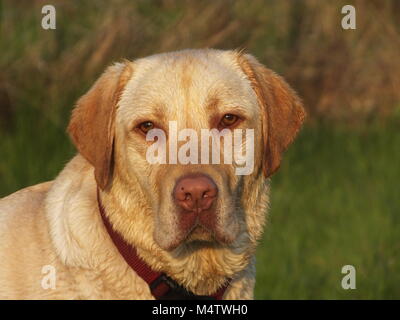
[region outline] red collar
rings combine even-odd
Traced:
[[[131,268],[148,284],[152,294],[157,300],[164,299],[193,299],[191,300],[202,299],[221,300],[224,294],[229,285],[229,281],[222,287],[213,294],[209,296],[202,296],[196,295],[183,287],[163,273],[157,272],[153,270],[139,257],[135,248],[127,243],[118,232],[113,229],[105,213],[105,211],[101,203],[98,189],[97,192],[98,206],[104,224],[113,242],[122,256]]]

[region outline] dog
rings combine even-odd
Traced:
[[[261,64],[251,55],[238,50],[188,49],[117,63],[108,67],[87,93],[78,100],[68,126],[68,132],[78,152],[54,180],[20,190],[0,200],[0,299],[253,299],[255,280],[255,250],[262,235],[269,202],[269,177],[279,169],[283,153],[294,140],[304,121],[305,112],[300,99],[283,78]],[[205,164],[201,163],[149,163],[146,154],[152,143],[147,137],[151,130],[159,129],[166,133],[166,139],[172,139],[168,130],[169,121],[174,121],[179,129],[189,128],[196,133],[203,129],[233,130],[238,129],[254,129],[254,168],[248,175],[235,174],[236,163]]]

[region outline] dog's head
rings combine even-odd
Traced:
[[[94,167],[98,187],[107,192],[126,192],[136,199],[140,196],[142,211],[150,212],[153,238],[160,248],[170,251],[184,244],[205,243],[209,245],[228,246],[245,233],[248,238],[258,231],[248,227],[248,221],[257,222],[255,217],[248,217],[248,208],[260,197],[256,193],[262,191],[258,185],[279,168],[282,154],[295,137],[303,121],[305,115],[299,98],[282,78],[263,66],[253,56],[234,51],[204,50],[186,50],[179,52],[161,54],[129,62],[120,63],[109,67],[89,91],[78,101],[69,126],[69,132],[79,151]],[[220,141],[220,150],[214,151],[213,141]]]

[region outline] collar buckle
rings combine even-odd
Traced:
[[[149,286],[151,291],[153,295],[154,296],[158,299],[164,296],[169,292],[172,290],[177,290],[178,286],[174,281],[164,274],[162,274],[154,280]]]

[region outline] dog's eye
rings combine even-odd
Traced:
[[[237,122],[239,119],[239,117],[235,115],[231,114],[225,114],[222,118],[220,122],[220,125],[225,128],[231,127],[232,126],[237,123]]]
[[[145,134],[147,134],[150,130],[154,128],[154,126],[153,122],[149,121],[146,121],[139,124],[138,128]]]

